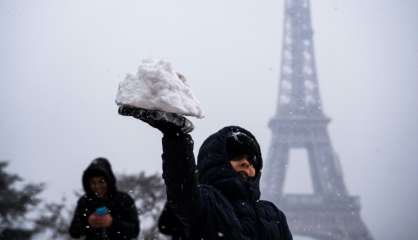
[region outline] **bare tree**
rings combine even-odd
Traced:
[[[142,172],[136,175],[119,175],[118,180],[118,185],[121,190],[129,193],[135,200],[141,222],[141,239],[166,239],[158,232],[158,218],[163,208],[166,199],[165,190],[165,186],[161,177],[160,174],[155,174],[147,176],[144,172]]]
[[[36,219],[35,223],[37,231],[38,232],[52,240],[68,240],[72,239],[69,234],[68,231],[73,213],[74,208],[70,208],[67,204],[64,196],[59,203],[45,203],[43,207],[39,212],[40,212],[38,219]]]
[[[33,225],[33,220],[29,217],[29,213],[39,204],[41,200],[38,196],[44,189],[44,184],[40,183],[34,184],[17,184],[23,180],[19,175],[6,172],[5,169],[9,162],[0,161],[0,239],[15,240],[31,239],[34,234],[36,234],[37,230]]]

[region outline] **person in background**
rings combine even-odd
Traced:
[[[85,240],[118,240],[135,239],[139,234],[140,228],[138,215],[134,200],[126,193],[119,191],[116,186],[116,180],[110,162],[104,158],[95,158],[82,174],[82,183],[85,194],[79,198],[70,227],[69,231],[71,238],[79,238],[84,237]]]
[[[132,116],[145,122],[163,132],[162,145],[162,158],[163,178],[166,186],[167,202],[159,220],[159,228],[162,233],[172,236],[172,239],[210,240],[217,239],[244,240],[292,240],[292,235],[288,226],[285,214],[269,201],[260,200],[260,191],[259,184],[262,166],[262,158],[259,145],[254,135],[244,128],[237,126],[226,126],[208,137],[203,143],[199,151],[196,165],[193,150],[193,139],[188,133],[193,130],[193,124],[187,119],[181,115],[154,110],[147,110],[124,105],[119,107],[119,114],[126,116]]]

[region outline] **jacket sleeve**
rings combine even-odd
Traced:
[[[128,238],[135,238],[139,235],[140,227],[140,226],[137,209],[134,201],[131,197],[126,194],[123,194],[122,204],[121,205],[126,207],[124,210],[123,217],[122,218],[114,219],[111,228],[114,228],[116,232],[118,232],[122,233]]]
[[[287,223],[286,217],[283,213],[283,233],[285,237],[286,240],[293,240],[293,237],[291,231],[290,233],[289,225]]]
[[[79,238],[82,236],[86,235],[86,226],[88,225],[87,221],[87,217],[84,216],[86,207],[84,202],[82,198],[78,200],[77,204],[72,221],[71,222],[69,230],[70,236],[73,238]]]
[[[195,178],[195,172],[196,166],[193,151],[193,142],[192,137],[188,134],[179,133],[175,134],[165,134],[162,140],[163,148],[162,161],[163,159],[163,178],[165,182],[167,194],[167,202],[168,206],[187,230],[190,226],[194,212],[193,206],[196,204],[197,190],[196,192],[197,182]]]
[[[280,224],[281,234],[284,236],[283,239],[288,240],[293,240],[293,237],[289,228],[285,214],[280,210],[276,207],[277,211],[278,209],[280,221],[281,225]]]

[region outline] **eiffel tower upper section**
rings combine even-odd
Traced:
[[[270,121],[269,126],[272,130],[272,143],[270,147],[267,164],[272,168],[266,170],[265,181],[270,188],[265,193],[274,200],[283,197],[283,187],[290,149],[301,148],[308,151],[311,174],[315,196],[330,197],[349,196],[344,182],[341,167],[337,155],[334,151],[327,129],[330,119],[324,115],[316,69],[310,5],[308,0],[285,0],[285,6],[283,44],[278,103],[275,116]]]
[[[310,12],[309,0],[287,0],[286,5],[283,40],[282,61],[281,68],[279,100],[277,114],[281,118],[324,118],[317,77],[314,48],[313,35]]]

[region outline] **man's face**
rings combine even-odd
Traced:
[[[106,196],[107,190],[107,184],[104,178],[104,177],[99,176],[97,177],[92,177],[89,179],[89,183],[91,190],[95,193],[97,197],[102,198]]]
[[[241,174],[245,179],[248,178],[254,177],[256,175],[256,171],[253,165],[248,161],[247,156],[244,156],[237,159],[231,160],[230,163],[232,167],[234,170],[235,171]]]

